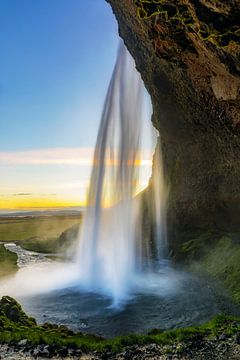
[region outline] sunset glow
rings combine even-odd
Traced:
[[[52,149],[40,149],[26,151],[14,152],[0,152],[0,166],[2,170],[2,175],[0,181],[0,209],[19,209],[71,207],[86,207],[88,185],[93,159],[93,148],[54,148]],[[134,164],[140,167],[140,182],[137,186],[137,192],[143,190],[147,185],[151,173],[152,159],[152,155],[151,151],[145,150],[142,155],[142,159],[136,159]],[[117,162],[105,160],[108,166],[115,166]],[[112,203],[112,199],[108,199],[104,206],[109,207]]]

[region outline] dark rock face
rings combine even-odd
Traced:
[[[152,122],[160,132],[161,136],[165,174],[170,188],[168,212],[168,229],[172,248],[176,250],[183,239],[187,240],[187,234],[209,230],[216,232],[239,231],[240,225],[240,100],[239,92],[240,84],[240,31],[239,27],[240,1],[184,0],[177,1],[107,0],[111,5],[118,22],[120,35],[136,61],[136,66],[141,74],[152,100],[153,108]]]

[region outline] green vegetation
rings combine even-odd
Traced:
[[[15,272],[16,272],[18,268],[17,263],[17,255],[14,253],[6,249],[3,244],[0,244],[0,277],[10,275]]]
[[[229,237],[226,236],[221,238],[219,242],[204,256],[201,262],[205,269],[215,278],[221,282],[221,284],[231,291],[234,299],[240,304],[240,245],[236,243]]]
[[[240,242],[234,239],[238,237],[233,234],[223,235],[222,237],[213,233],[207,232],[193,237],[192,239],[187,241],[181,245],[178,256],[184,263],[190,264],[190,270],[198,272],[202,270],[208,273],[224,287],[228,289],[236,302],[240,303]]]
[[[33,318],[27,316],[23,311],[20,305],[13,299],[9,297],[3,297],[0,302],[0,341],[3,343],[15,344],[21,340],[26,339],[28,343],[33,345],[42,344],[53,344],[56,346],[64,346],[76,348],[80,348],[85,351],[89,350],[108,351],[118,351],[127,346],[134,345],[142,345],[151,343],[155,343],[164,345],[171,344],[175,342],[181,343],[183,347],[186,342],[195,338],[210,338],[214,336],[218,336],[223,333],[230,335],[240,331],[240,319],[220,316],[217,317],[208,323],[204,325],[184,329],[180,329],[169,331],[154,330],[146,335],[132,335],[106,340],[100,337],[92,335],[85,335],[81,333],[75,333],[63,326],[59,326],[47,323],[39,327]]]
[[[189,33],[194,33],[199,36],[201,40],[210,42],[217,47],[223,48],[229,46],[233,46],[238,47],[240,44],[239,27],[233,15],[230,22],[224,14],[220,14],[218,11],[214,11],[206,6],[199,4],[195,6],[196,16],[191,10],[191,8],[183,4],[179,4],[165,0],[135,0],[137,7],[137,16],[142,19],[147,19],[153,16],[158,16],[164,21],[171,24],[171,26],[177,30],[184,30]],[[207,17],[209,24],[205,22]]]
[[[67,229],[75,225],[80,223],[79,216],[49,216],[44,217],[38,216],[40,217],[6,218],[0,218],[0,241],[5,241],[10,242],[14,241],[20,243],[21,246],[28,250],[42,252],[47,253],[56,252],[59,245],[59,238],[62,233]]]
[[[215,234],[210,232],[201,232],[194,234],[191,238],[191,234],[188,232],[181,234],[181,238],[184,239],[191,239],[181,243],[181,246],[177,255],[178,259],[180,259],[188,263],[191,261],[200,259],[203,256],[209,251],[209,243],[213,244],[217,243],[218,237],[219,236]]]
[[[32,238],[25,240],[20,241],[19,243],[21,246],[23,248],[30,251],[33,251],[41,253],[46,253],[46,254],[50,253],[54,253],[58,251],[59,246],[58,242],[58,238],[45,238],[41,239],[36,237],[37,238]]]

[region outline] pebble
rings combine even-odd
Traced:
[[[69,349],[66,347],[58,348],[53,345],[44,345],[44,344],[32,347],[29,344],[26,339],[20,340],[15,347],[6,345],[0,345],[0,360],[35,360],[33,359],[43,360],[49,358],[53,360],[58,360],[62,359],[69,360],[139,360],[198,360],[202,359],[207,360],[236,360],[240,359],[240,334],[238,333],[231,336],[226,334],[222,334],[217,338],[212,339],[204,338],[200,340],[196,339],[186,344],[184,343],[173,343],[171,346],[169,345],[162,346],[157,344],[151,344],[143,346],[130,346],[120,353],[116,354],[109,351],[102,353],[95,351],[88,354],[84,354],[81,349]]]
[[[27,339],[24,339],[18,342],[19,347],[20,346],[24,346],[23,347],[27,345]]]

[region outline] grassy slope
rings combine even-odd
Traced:
[[[0,218],[0,241],[20,241],[21,245],[25,248],[29,250],[43,252],[55,252],[58,239],[62,232],[63,232],[68,228],[76,224],[80,223],[79,216],[51,216],[47,217],[36,217],[14,218]]]
[[[238,241],[234,240],[237,236],[228,234],[216,239],[216,234],[205,233],[200,236],[189,241],[183,244],[181,249],[182,253],[182,258],[185,258],[185,261],[189,263],[194,262],[194,266],[190,268],[199,271],[199,266],[214,278],[219,281],[219,283],[230,291],[234,300],[238,303],[240,303],[240,245]]]
[[[240,304],[240,245],[234,243],[230,237],[223,237],[215,246],[209,253],[204,256],[201,262],[206,270],[223,284],[232,294],[234,299]]]
[[[10,275],[18,270],[17,261],[17,255],[14,253],[6,249],[5,249],[4,245],[0,244],[0,277]]]

